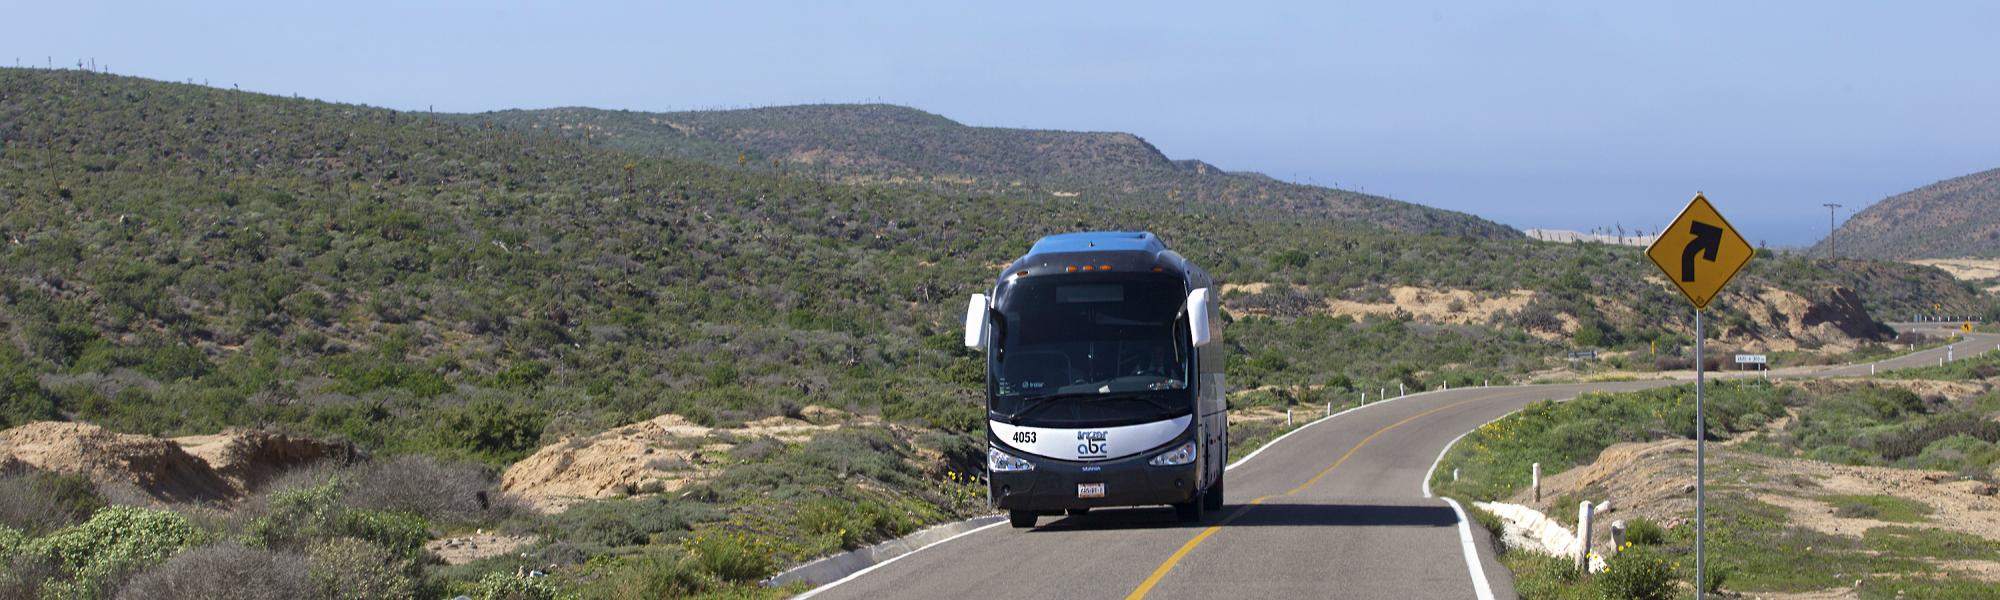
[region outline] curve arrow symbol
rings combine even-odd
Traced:
[[[1723,228],[1696,221],[1690,223],[1690,233],[1696,237],[1684,248],[1681,264],[1683,282],[1695,282],[1694,260],[1697,253],[1701,254],[1703,260],[1714,262],[1722,241]]]

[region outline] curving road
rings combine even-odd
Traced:
[[[1511,578],[1492,556],[1490,536],[1481,528],[1467,526],[1454,506],[1427,496],[1424,479],[1443,450],[1463,433],[1536,401],[1567,398],[1591,390],[1624,391],[1678,384],[1683,381],[1633,382],[1467,388],[1419,394],[1357,408],[1302,428],[1228,470],[1228,506],[1194,524],[1178,524],[1167,507],[1095,511],[1087,515],[1045,519],[1032,531],[992,526],[952,539],[807,594],[815,598],[1186,598],[1209,597],[1436,598],[1514,597]],[[1882,361],[1882,369],[1937,363],[1942,347]],[[1959,358],[1976,349],[1994,351],[2000,336],[1975,334],[1959,345]],[[1867,374],[1867,364],[1808,372],[1774,372],[1777,377]]]

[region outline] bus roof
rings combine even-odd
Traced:
[[[1078,232],[1045,236],[1037,241],[1029,250],[1028,255],[1109,251],[1141,251],[1155,254],[1167,250],[1165,244],[1151,232]]]

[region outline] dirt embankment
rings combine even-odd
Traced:
[[[1257,282],[1222,285],[1224,303],[1247,314],[1317,314],[1334,316],[1407,318],[1427,324],[1509,325],[1514,317],[1541,297],[1541,292],[1525,289],[1498,291],[1400,286],[1387,289],[1387,300],[1361,301],[1336,298],[1321,299],[1294,285]],[[1842,353],[1889,335],[1865,311],[1861,297],[1852,289],[1834,287],[1811,292],[1813,298],[1780,288],[1744,286],[1725,292],[1727,304],[1747,317],[1745,323],[1720,329],[1720,343],[1752,352],[1822,349]],[[1576,314],[1556,313],[1548,326],[1529,329],[1530,335],[1557,342],[1569,340],[1582,324]],[[1639,326],[1645,318],[1620,299],[1596,298],[1594,307],[1619,327]],[[1666,280],[1655,275],[1649,278],[1656,286],[1671,287]]]
[[[672,492],[715,475],[731,460],[731,452],[766,439],[788,442],[804,441],[816,433],[851,424],[874,423],[874,418],[857,417],[836,409],[814,406],[803,409],[798,419],[777,416],[749,423],[739,428],[711,428],[697,425],[678,415],[669,414],[591,435],[565,438],[508,467],[501,477],[502,491],[522,499],[542,512],[559,512],[578,502],[624,495]]]
[[[100,485],[131,485],[162,502],[208,502],[232,500],[256,489],[275,474],[291,468],[328,460],[356,460],[356,450],[349,444],[314,440],[264,432],[226,432],[221,434],[173,439],[113,432],[92,424],[68,422],[36,422],[0,432],[0,467],[11,463],[43,471],[80,475]]]
[[[1943,472],[1834,464],[1809,460],[1780,458],[1735,450],[1722,443],[1709,445],[1708,470],[1711,500],[1720,492],[1742,494],[1787,510],[1786,523],[1824,533],[1859,539],[1868,529],[1890,525],[1962,532],[2000,541],[2000,503],[1991,484],[1962,480]],[[1538,503],[1528,489],[1505,501],[1533,507],[1550,515],[1575,515],[1574,500],[1611,501],[1615,510],[1601,521],[1647,517],[1670,527],[1682,526],[1693,509],[1694,442],[1679,439],[1615,445],[1603,451],[1595,462],[1543,478],[1542,500]],[[1824,498],[1830,496],[1877,496],[1894,496],[1924,504],[1933,510],[1918,523],[1893,523],[1871,518],[1842,517]],[[1950,568],[2000,582],[2000,559],[1989,561],[1954,561]],[[1610,549],[1608,539],[1600,535],[1593,547],[1603,551]]]
[[[1885,340],[1890,334],[1871,317],[1864,307],[1862,298],[1854,290],[1842,287],[1829,288],[1819,293],[1820,299],[1810,299],[1797,293],[1773,287],[1745,289],[1727,300],[1746,314],[1752,326],[1748,328],[1723,328],[1721,339],[1748,351],[1788,351],[1810,348],[1839,352],[1850,351],[1867,342]]]

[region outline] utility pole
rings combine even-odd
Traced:
[[[1844,205],[1833,203],[1826,203],[1822,205],[1829,209],[1829,235],[1828,239],[1829,251],[1829,260],[1837,258],[1837,248],[1834,236],[1835,226],[1836,210]]]

